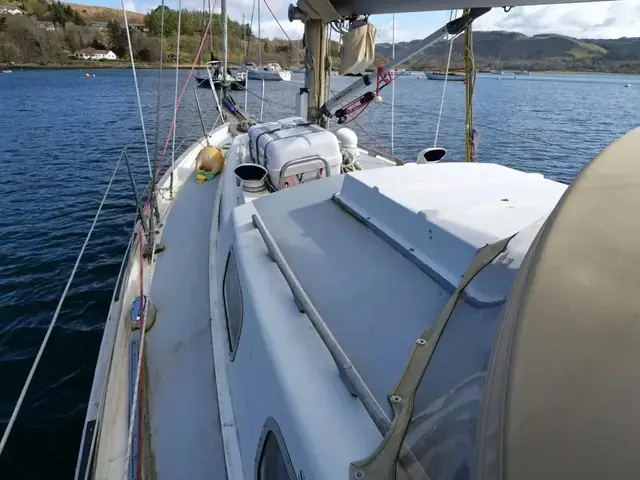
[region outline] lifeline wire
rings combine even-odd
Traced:
[[[134,80],[139,112],[144,140],[147,159],[150,178],[153,179],[153,172],[151,164],[151,159],[149,151],[147,138],[144,119],[136,71],[129,27],[127,13],[124,2],[124,0],[121,0],[121,2],[125,24],[125,28],[127,36],[129,52]]]

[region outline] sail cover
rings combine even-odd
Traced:
[[[507,0],[456,0],[354,0],[298,0],[297,6],[312,19],[321,19],[327,22],[354,15],[384,14],[425,11],[433,11],[485,7],[517,6],[566,3],[581,3],[594,0]]]

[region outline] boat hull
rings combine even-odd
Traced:
[[[195,74],[194,76],[196,83],[197,87],[204,88],[210,88],[210,80],[208,76],[204,75]],[[244,89],[244,85],[240,82],[236,81],[231,81],[230,84],[232,90],[240,90]],[[221,88],[221,82],[217,80],[214,80],[214,86],[217,90]]]
[[[433,73],[425,72],[426,78],[430,80],[437,80],[444,81],[445,79],[448,81],[456,81],[461,82],[465,80],[465,76],[457,74],[451,74],[447,75],[443,73]]]
[[[248,70],[248,78],[252,80],[278,81],[291,81],[291,71],[273,71],[254,69],[256,70]]]

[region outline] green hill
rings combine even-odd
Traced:
[[[0,0],[0,4],[11,4],[22,8],[27,15],[0,15],[0,64],[33,64],[45,66],[81,65],[69,55],[85,47],[113,50],[123,62],[128,62],[128,48],[121,10],[110,8],[43,0]],[[640,38],[600,39],[578,39],[560,35],[548,34],[529,36],[520,33],[499,31],[485,32],[474,32],[474,52],[476,63],[479,69],[528,70],[557,70],[640,73]],[[160,18],[162,11],[159,7],[145,15],[128,11],[134,57],[141,64],[157,62],[160,52]],[[181,63],[188,64],[194,61],[201,41],[202,30],[208,19],[208,14],[198,11],[183,10],[181,26]],[[258,43],[249,26],[228,20],[229,60],[243,63],[245,56],[256,63],[258,57]],[[303,50],[302,42],[277,39],[260,41],[263,61],[275,61],[285,66],[298,66],[301,62],[298,52]],[[165,43],[166,61],[172,61],[168,54],[175,52],[177,28],[177,12],[165,7]],[[448,48],[442,47],[407,67],[415,69],[444,69]],[[202,58],[207,61],[211,53],[221,57],[221,31],[219,15],[214,14],[211,35],[204,48]],[[461,68],[463,64],[462,39],[458,38],[454,43],[452,68]],[[384,62],[391,54],[391,43],[381,43],[376,46],[376,64]],[[396,56],[402,56],[411,50],[420,40],[396,43]],[[338,45],[333,41],[331,54],[334,65],[338,64]],[[53,28],[45,26],[42,22],[51,22]]]
[[[640,73],[640,38],[623,38],[614,40],[598,39],[580,39],[554,34],[544,34],[529,36],[515,32],[493,31],[476,31],[474,35],[474,57],[478,68],[485,69],[520,70],[525,69],[535,71],[561,70],[628,73]],[[411,68],[422,69],[432,69],[445,67],[448,48],[442,46],[426,58],[415,63]],[[458,38],[454,43],[451,63],[455,69],[463,66],[463,49],[462,38]],[[408,53],[420,40],[399,43],[395,45],[396,57]],[[389,57],[391,53],[391,43],[381,43],[376,46],[378,54]]]
[[[127,39],[121,10],[40,0],[24,0],[12,3],[23,9],[26,15],[0,15],[0,64],[57,66],[80,64],[70,56],[73,52],[88,47],[113,51],[122,61],[128,61]],[[161,33],[160,28],[161,9],[159,7],[146,15],[128,12],[134,58],[139,62],[157,62],[160,54]],[[181,26],[181,63],[188,64],[195,60],[202,37],[202,32],[209,19],[209,15],[200,11],[183,10]],[[245,58],[245,36],[248,41],[248,57],[255,61],[258,57],[258,44],[249,26],[230,20],[228,24],[230,61],[242,62]],[[278,61],[286,65],[298,64],[298,55],[293,45],[281,40],[262,40],[262,58],[266,61]],[[166,61],[172,61],[170,55],[175,49],[177,29],[177,12],[165,7],[165,43]],[[212,32],[203,49],[202,60],[208,60],[211,53],[221,56],[221,37],[220,16],[214,13],[212,21]],[[105,66],[110,62],[100,62]],[[301,42],[296,46],[301,49]]]

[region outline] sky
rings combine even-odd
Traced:
[[[515,7],[508,13],[497,7],[474,23],[475,30],[501,30],[516,31],[529,35],[544,33],[555,33],[580,38],[603,38],[636,37],[640,36],[640,0],[621,0],[614,2],[600,2],[522,7]],[[400,42],[423,38],[442,26],[449,20],[449,11],[400,14],[395,15],[395,19],[390,15],[375,15],[370,17],[370,21],[378,30],[377,42],[391,42],[395,30],[395,41]],[[292,40],[302,38],[303,26],[301,22],[289,23],[287,16],[287,7],[296,0],[267,0],[261,6],[261,37],[266,38],[284,38],[283,29]],[[254,4],[254,0],[227,0],[230,19],[241,21],[244,13],[247,24]],[[151,0],[124,0],[127,9],[144,13],[160,4]],[[84,0],[86,4],[118,7],[122,4],[117,0]],[[182,0],[182,8],[202,9],[202,0]],[[177,8],[178,0],[165,0],[165,4],[172,8]],[[265,5],[271,8],[280,23],[282,30]],[[254,19],[253,31],[257,33],[257,12]],[[210,0],[216,3],[215,10],[219,11],[220,0]]]

